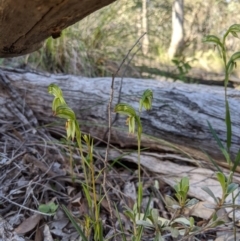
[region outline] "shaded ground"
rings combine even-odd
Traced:
[[[0,228],[2,236],[0,240],[12,240],[13,235],[17,240],[77,240],[78,235],[71,223],[62,210],[61,205],[65,205],[82,226],[86,227],[86,216],[90,215],[86,199],[83,193],[81,182],[84,182],[82,167],[80,163],[79,155],[72,149],[77,154],[73,154],[75,182],[73,184],[70,167],[69,156],[69,147],[66,143],[55,140],[45,131],[41,131],[34,134],[30,129],[25,129],[21,124],[1,122],[0,148],[1,158],[0,175],[1,179],[0,192],[0,214],[2,218],[0,224]],[[101,199],[101,209],[100,213],[104,228],[103,232],[104,238],[112,240],[112,235],[117,233],[116,240],[122,240],[120,222],[119,224],[117,209],[119,213],[126,236],[130,238],[132,230],[132,223],[123,212],[127,207],[132,209],[133,205],[136,200],[137,168],[135,164],[125,161],[128,158],[122,158],[119,163],[115,160],[109,161],[106,181],[106,187],[110,201],[111,208],[105,198]],[[163,198],[165,194],[173,196],[173,190],[162,180],[160,176],[143,168],[142,171],[142,177],[144,184],[144,191],[143,208],[145,208],[151,196],[150,206],[156,208],[159,212],[159,216],[169,219],[173,218],[173,214],[166,209]],[[98,150],[105,150],[96,146],[95,159],[95,170],[97,189],[100,202],[100,197],[103,192],[102,186],[103,180],[103,175],[99,174],[103,167],[103,157]],[[40,204],[46,204],[53,201],[59,207],[53,216],[40,215],[37,210]],[[216,237],[215,232],[206,229],[206,232],[196,236],[201,240],[207,240]],[[142,240],[152,240],[155,236],[155,232],[150,230],[143,233]],[[167,240],[173,240],[167,231],[163,233]],[[196,224],[203,225],[199,217]]]

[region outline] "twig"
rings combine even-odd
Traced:
[[[129,50],[125,57],[123,59],[120,65],[114,75],[114,77],[116,77],[119,71],[126,60],[131,52],[132,52],[133,48],[137,45],[144,36],[146,33],[146,32],[142,34],[135,43]]]
[[[114,76],[117,76],[118,73],[124,63],[132,51],[133,49],[140,41],[144,36],[147,33],[143,33],[136,42],[129,50],[127,54],[121,63]],[[121,77],[119,92],[118,100],[118,104],[120,103],[121,99],[121,94],[122,88],[123,78],[126,72],[127,68],[128,64],[129,65],[133,58],[139,50],[141,48],[138,48],[136,52],[133,55],[128,62],[124,72],[123,73]],[[117,113],[112,123],[112,125],[116,122],[118,114]]]
[[[127,68],[127,67],[135,56],[137,52],[141,49],[141,46],[139,46],[139,47],[135,52],[127,63],[126,67],[122,75],[120,85],[119,91],[118,104],[120,103],[121,99],[121,93],[122,89],[123,77],[125,75]],[[116,121],[117,118],[115,118],[115,119],[112,124]],[[118,114],[116,114],[116,117],[117,117]],[[145,35],[140,36],[142,37]]]
[[[41,214],[47,216],[51,216],[54,214],[43,213],[39,211],[28,208],[22,205],[10,200],[10,199],[7,198],[1,195],[0,194],[0,198],[1,198],[7,201],[12,204],[17,206],[23,209],[31,211],[35,213]]]
[[[114,123],[116,120],[117,114],[112,122],[111,110],[114,92],[114,84],[115,76],[116,76],[126,60],[133,49],[139,42],[141,39],[146,33],[144,33],[129,50],[127,54],[122,61],[115,74],[112,75],[111,89],[109,102],[108,105],[108,129],[104,135],[103,140],[108,132],[107,145],[105,155],[104,163],[103,176],[103,185],[102,183],[103,188],[109,208],[111,222],[116,234],[116,228],[113,222],[113,213],[110,200],[109,199],[108,193],[106,189],[106,173],[108,158],[110,144],[111,136],[111,128]],[[120,86],[118,102],[119,104],[120,100],[120,99],[122,87],[123,77],[126,71],[126,68],[122,76]],[[134,54],[132,58],[128,61],[128,65],[129,64],[139,49],[134,53]]]
[[[119,66],[114,75],[113,73],[112,80],[112,86],[114,86],[114,82],[115,78],[118,74],[119,71],[123,65],[126,60],[133,49],[140,41],[146,33],[142,34],[132,47],[131,47],[126,55]],[[118,100],[117,102],[119,105],[121,98],[121,93],[122,89],[123,77],[126,71],[126,68],[125,70],[122,76],[121,75],[120,87],[118,92],[119,92]],[[111,123],[110,127],[116,122],[118,114],[116,114],[114,120],[112,121],[111,119]],[[108,128],[104,134],[102,139],[104,140],[106,136],[109,131],[109,125]],[[138,49],[134,54],[132,58],[128,61],[127,65],[129,65],[136,53],[138,52],[139,48]],[[96,146],[98,146],[101,142],[102,141],[98,141],[95,145]]]

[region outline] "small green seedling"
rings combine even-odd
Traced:
[[[136,223],[139,225],[142,225],[145,229],[154,230],[155,234],[155,236],[154,241],[164,240],[162,234],[165,232],[171,233],[171,236],[176,239],[177,238],[181,236],[186,236],[190,234],[198,229],[194,224],[194,219],[195,218],[191,217],[188,219],[184,217],[178,217],[172,220],[169,220],[165,218],[159,216],[159,210],[155,209],[151,209],[149,213],[145,219],[144,218],[143,213],[139,220],[138,219]]]
[[[238,184],[234,183],[231,183],[232,178],[233,174],[233,172],[230,173],[228,177],[227,177],[221,172],[217,172],[216,174],[218,182],[220,183],[222,190],[222,197],[220,198],[215,196],[214,194],[209,187],[203,187],[202,189],[210,195],[213,199],[217,205],[218,208],[222,207],[222,206],[225,202],[225,201],[229,194],[233,193],[238,187]]]
[[[174,188],[176,192],[175,196],[176,196],[177,199],[179,204],[180,204],[180,207],[184,207],[187,201],[188,201],[187,198],[188,193],[189,189],[189,178],[187,177],[183,177],[180,181],[180,182],[175,185]]]
[[[174,187],[175,192],[175,197],[178,199],[176,200],[170,196],[166,195],[165,197],[165,201],[168,209],[173,210],[175,210],[177,214],[182,211],[184,207],[188,207],[193,205],[197,203],[198,201],[197,199],[193,198],[194,199],[189,199],[187,198],[189,189],[189,178],[187,177],[183,177]]]
[[[54,215],[57,209],[58,209],[58,204],[57,206],[54,202],[50,202],[47,204],[40,204],[38,210],[43,213],[50,214]]]

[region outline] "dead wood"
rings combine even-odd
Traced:
[[[146,88],[152,89],[154,94],[153,107],[151,111],[147,112],[143,112],[141,118],[144,132],[142,145],[153,150],[176,151],[175,147],[179,147],[178,152],[186,152],[199,159],[206,159],[206,155],[201,151],[204,150],[219,161],[224,160],[209,129],[208,122],[213,126],[221,141],[225,142],[226,138],[224,93],[223,88],[215,87],[210,88],[202,85],[190,85],[179,83],[173,83],[142,79],[135,79],[125,78],[122,83],[122,91],[119,93],[121,82],[120,78],[115,80],[114,106],[119,101],[129,103],[137,109],[140,96]],[[18,121],[35,126],[37,121],[42,124],[47,124],[60,120],[52,115],[51,104],[53,97],[47,93],[47,88],[49,84],[54,82],[59,85],[62,89],[67,102],[75,111],[80,121],[81,127],[83,131],[89,133],[99,139],[104,139],[107,128],[107,106],[109,98],[111,78],[91,78],[63,75],[51,75],[8,70],[2,70],[2,77],[0,81],[0,104],[2,108],[0,114],[0,119],[2,122],[8,120],[18,122]],[[239,106],[240,102],[240,95],[238,91],[230,89],[228,93],[232,117],[232,154],[235,155],[238,151],[240,140],[240,122],[239,118],[240,114]],[[116,120],[113,125],[112,138],[111,143],[117,144],[123,147],[131,147],[136,146],[136,140],[135,136],[129,136],[126,124],[125,125],[126,118],[118,115],[117,118],[113,112],[113,116]],[[58,133],[64,125],[63,123],[49,129]],[[8,84],[4,84],[3,78],[11,83],[9,89]],[[14,91],[9,90],[13,88],[20,96],[16,97]]]
[[[62,30],[82,19],[97,10],[115,1],[116,0],[68,0],[64,1],[60,0],[44,0],[40,1],[22,0],[20,4],[16,4],[16,0],[10,0],[1,2],[0,10],[1,8],[0,32],[1,36],[0,43],[0,57],[11,57],[23,55],[35,51],[41,47],[44,40],[51,36],[55,38],[59,37]]]

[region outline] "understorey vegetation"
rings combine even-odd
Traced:
[[[110,135],[108,135],[108,140],[104,159],[102,161],[102,169],[96,169],[95,165],[94,150],[94,141],[90,136],[81,133],[81,129],[76,118],[73,110],[67,105],[62,92],[57,85],[51,84],[48,90],[54,97],[52,105],[53,113],[57,116],[66,120],[66,140],[70,149],[78,149],[81,161],[81,170],[84,178],[82,182],[78,184],[83,196],[86,200],[86,207],[88,211],[82,218],[81,222],[74,216],[72,210],[64,205],[56,205],[52,202],[47,206],[54,216],[57,207],[63,209],[82,240],[150,240],[207,240],[216,230],[220,230],[229,225],[225,218],[232,217],[233,225],[228,236],[232,236],[232,240],[238,240],[237,224],[237,206],[236,201],[240,193],[238,184],[234,182],[234,174],[240,161],[240,149],[235,157],[232,157],[230,152],[231,146],[232,130],[231,119],[231,108],[229,105],[227,95],[227,87],[230,74],[236,66],[236,62],[240,57],[240,52],[235,53],[229,57],[227,55],[226,44],[227,35],[231,34],[237,38],[240,31],[240,24],[234,24],[227,30],[222,39],[214,35],[208,35],[204,37],[203,42],[209,43],[218,49],[223,61],[225,69],[225,78],[224,82],[225,94],[225,118],[227,134],[225,144],[220,140],[211,123],[208,123],[211,132],[226,160],[229,172],[225,173],[212,158],[208,156],[216,171],[215,175],[221,190],[222,196],[215,195],[214,190],[205,185],[201,188],[212,198],[213,202],[203,205],[203,210],[210,213],[207,219],[200,221],[201,215],[191,215],[191,210],[187,214],[187,210],[201,209],[197,206],[200,201],[194,198],[189,198],[188,193],[190,187],[189,178],[185,176],[176,181],[172,191],[172,195],[160,194],[157,182],[151,188],[158,192],[168,215],[161,215],[161,210],[153,206],[153,201],[155,194],[151,190],[143,203],[144,191],[144,176],[141,169],[141,138],[142,132],[141,113],[143,108],[150,111],[153,99],[153,91],[148,89],[140,96],[139,109],[135,110],[132,106],[126,103],[120,103],[112,108],[113,88],[110,94],[108,114],[109,116],[109,127],[108,132],[111,133],[112,109],[116,113],[127,116],[126,124],[129,126],[129,135],[136,135],[138,140],[137,163],[137,171],[135,185],[131,187],[134,190],[124,194],[131,200],[131,204],[125,203],[120,209],[109,193],[108,188],[107,181],[108,172],[111,171],[111,165],[108,158],[109,154]],[[76,185],[77,176],[76,173],[76,164],[71,150],[69,159],[70,173],[73,185]],[[106,221],[102,221],[101,214],[104,200],[109,212],[108,221],[111,228],[106,228]],[[102,177],[101,185],[98,184],[98,180]],[[126,228],[126,223],[130,224],[130,229]],[[118,164],[121,165],[121,160],[117,160]],[[112,81],[112,87],[114,84],[114,75]],[[223,213],[226,208],[230,211]],[[76,140],[77,146],[73,147]],[[52,205],[55,210],[50,210]],[[226,200],[230,195],[230,201]]]
[[[220,35],[209,34],[211,27],[217,30],[219,26],[214,22],[206,24],[207,18],[213,18],[219,9],[225,14],[226,22],[230,22],[229,12],[225,11],[223,6],[227,6],[234,14],[238,6],[237,1],[224,1],[212,6],[213,0],[206,3],[200,0],[195,3],[198,8],[194,8],[192,1],[186,1],[186,17],[192,33],[188,34],[182,56],[170,60],[166,57],[170,35],[169,26],[166,21],[171,16],[163,13],[160,20],[156,15],[156,6],[167,12],[171,9],[170,1],[149,1],[148,12],[149,18],[154,18],[154,22],[147,33],[143,32],[140,23],[135,30],[130,23],[138,23],[142,5],[139,1],[130,2],[122,0],[75,25],[70,29],[66,29],[58,40],[48,39],[42,49],[35,53],[16,59],[2,61],[2,65],[29,67],[55,73],[69,73],[91,77],[111,75],[111,87],[109,91],[109,98],[104,100],[107,107],[104,113],[108,120],[103,137],[98,139],[82,130],[83,123],[78,120],[76,110],[80,110],[84,121],[84,111],[89,106],[70,106],[67,96],[71,95],[69,89],[59,87],[55,82],[48,85],[46,102],[51,106],[53,123],[40,123],[35,119],[30,119],[33,112],[24,105],[13,106],[8,101],[6,105],[14,113],[21,109],[20,122],[0,120],[0,199],[0,241],[20,240],[37,241],[124,241],[229,240],[239,240],[240,201],[239,175],[240,149],[233,156],[232,143],[237,128],[232,128],[236,117],[228,98],[228,88],[231,75],[237,71],[240,52],[233,52],[234,47],[239,46],[240,24],[232,24]],[[174,81],[178,80],[189,83],[194,82],[189,75],[193,67],[200,67],[201,58],[210,65],[217,61],[213,71],[221,70],[224,74],[224,112],[220,118],[224,119],[226,137],[220,138],[215,125],[206,119],[206,124],[212,137],[225,161],[222,165],[205,150],[201,150],[202,155],[200,159],[193,158],[185,149],[152,135],[147,136],[169,148],[161,152],[153,148],[147,148],[143,145],[146,113],[151,114],[155,96],[154,89],[149,88],[130,97],[134,100],[131,104],[126,102],[127,94],[121,97],[122,80],[125,76],[138,77],[149,77],[170,76]],[[132,147],[125,148],[112,142],[112,133],[117,129],[124,136],[132,138]],[[125,120],[126,126],[113,126],[117,117]],[[119,76],[120,95],[116,97],[114,87]],[[152,45],[143,47],[143,39],[147,35]],[[167,65],[167,69],[174,70],[174,74],[159,68],[160,64]],[[214,10],[212,14],[207,10],[211,5]],[[161,175],[159,169],[164,169],[166,175]],[[173,176],[171,170],[175,168],[177,175]],[[27,90],[21,90],[25,96],[29,94]],[[1,75],[0,81],[9,81]],[[201,13],[207,13],[204,18],[200,17]],[[133,10],[140,13],[132,16]],[[13,90],[11,96],[18,95]],[[167,105],[171,108],[171,103],[161,103]],[[86,121],[85,125],[94,125]],[[95,129],[102,124],[98,122]],[[99,22],[94,21],[97,15]],[[193,196],[197,191],[199,196]],[[200,28],[196,29],[200,21]],[[159,37],[163,44],[159,44]],[[118,14],[121,18],[116,20]],[[123,29],[121,21],[125,24]],[[222,24],[226,29],[224,20]],[[195,14],[190,14],[193,9]]]

